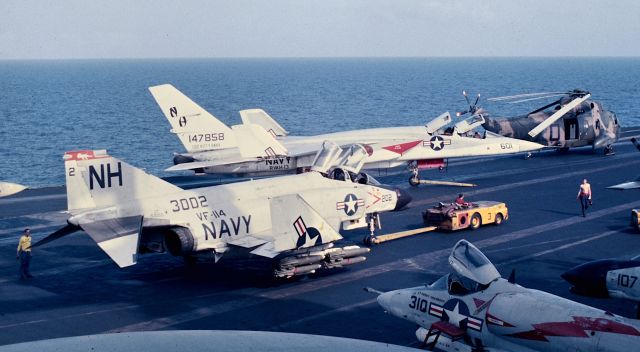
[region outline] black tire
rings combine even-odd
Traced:
[[[419,185],[420,183],[420,181],[418,177],[413,177],[413,176],[409,178],[409,183],[410,185],[415,187]]]
[[[497,226],[501,225],[504,219],[503,215],[501,213],[497,213],[494,220],[495,225]]]
[[[471,230],[475,230],[479,228],[482,224],[482,219],[479,213],[474,213],[471,218],[469,227]]]
[[[196,256],[188,255],[184,255],[183,257],[185,266],[189,268],[192,268],[196,266],[198,262],[198,258]]]
[[[363,238],[363,243],[368,246],[374,246],[377,244],[373,241],[373,237],[369,235],[368,235]]]

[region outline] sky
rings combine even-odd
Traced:
[[[217,1],[117,0],[101,1],[79,0],[1,0],[0,5],[0,59],[163,58],[360,57],[539,56],[640,56],[640,1],[632,0],[613,1],[501,0],[242,0]]]

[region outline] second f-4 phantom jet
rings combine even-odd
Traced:
[[[277,277],[288,277],[363,262],[369,249],[352,245],[340,247],[333,245],[342,238],[338,231],[368,226],[365,218],[369,215],[401,208],[411,200],[410,196],[398,189],[388,189],[382,186],[328,178],[325,174],[336,165],[358,172],[357,167],[367,152],[360,146],[355,146],[348,152],[328,142],[317,155],[311,172],[295,175],[186,190],[164,181],[109,155],[104,151],[75,151],[64,154],[69,218],[68,225],[38,242],[34,247],[80,230],[85,231],[118,266],[124,267],[136,264],[139,254],[164,252],[187,258],[204,258],[249,268],[254,262],[269,263],[265,269]]]
[[[475,117],[458,122],[455,126],[444,128],[452,123],[451,114],[445,113],[423,126],[380,128],[345,131],[313,136],[288,136],[288,132],[261,109],[244,110],[240,112],[244,124],[228,127],[171,85],[167,84],[148,88],[172,127],[171,132],[178,136],[188,152],[174,156],[174,166],[166,170],[192,170],[216,174],[251,175],[251,176],[302,172],[311,167],[314,156],[325,140],[341,145],[364,144],[370,154],[364,163],[363,169],[387,169],[411,165],[419,169],[442,168],[448,158],[505,154],[534,151],[544,147],[540,144],[504,137],[489,132],[484,138],[468,136],[469,132],[484,123]]]

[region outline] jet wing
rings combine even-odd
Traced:
[[[249,236],[245,236],[229,241],[225,242],[228,244],[245,248],[249,248],[256,247],[260,245],[262,245],[268,242],[268,240],[264,238],[248,235]]]
[[[287,144],[287,148],[289,152],[289,156],[296,157],[304,156],[313,155],[317,154],[322,147],[324,141],[319,141],[321,142],[302,143],[290,145],[291,144]],[[361,143],[354,141],[355,142],[343,143],[337,143],[338,146],[343,149],[349,149],[352,145],[357,144],[361,144],[365,146],[373,146],[380,143],[376,142],[368,143]]]
[[[269,241],[251,252],[253,254],[273,258],[284,251],[315,246],[320,244],[332,242],[343,238],[340,234],[298,194],[293,194],[272,198],[270,205],[272,229],[269,233],[258,234],[254,235]]]

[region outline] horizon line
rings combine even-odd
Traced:
[[[550,56],[538,55],[524,56],[510,55],[484,56],[479,56],[265,56],[261,57],[247,56],[238,56],[200,57],[196,56],[192,57],[90,57],[66,58],[62,57],[58,58],[53,57],[37,58],[0,58],[0,62],[17,61],[87,61],[110,60],[191,60],[302,60],[315,59],[319,60],[352,59],[633,59],[640,58],[640,56],[583,56],[579,55],[567,56]]]

